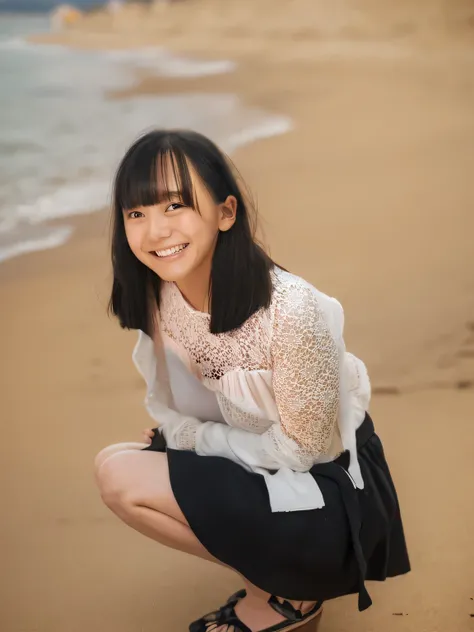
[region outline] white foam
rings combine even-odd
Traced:
[[[0,49],[4,50],[22,52],[26,52],[45,55],[57,54],[61,53],[62,54],[66,53],[70,50],[61,45],[53,44],[38,44],[30,42],[24,38],[18,37],[11,38],[0,41]]]
[[[26,45],[26,41],[23,38],[17,37],[13,38],[10,38],[0,42],[0,49],[13,50],[19,50],[24,49]]]
[[[133,64],[142,68],[149,68],[161,76],[188,77],[194,77],[210,75],[222,74],[234,71],[236,67],[236,63],[229,60],[215,60],[211,61],[194,59],[182,57],[171,53],[162,48],[146,47],[148,48],[110,51],[106,51],[102,54],[109,60],[125,63],[132,62]]]
[[[280,116],[274,116],[256,125],[245,128],[231,135],[225,143],[230,153],[239,147],[259,140],[287,133],[294,128],[294,124],[291,118]]]
[[[0,41],[0,49],[11,51],[31,53],[37,55],[64,55],[101,58],[109,62],[121,64],[128,64],[136,67],[150,69],[160,76],[189,78],[210,75],[223,74],[234,71],[237,66],[235,62],[230,60],[200,60],[177,55],[172,53],[161,47],[145,47],[136,49],[108,50],[75,50],[59,44],[31,42],[24,38],[15,37]]]
[[[55,248],[64,244],[69,240],[73,232],[73,227],[69,226],[62,226],[52,230],[47,236],[36,239],[30,239],[10,244],[0,247],[0,262],[7,260],[20,255],[42,250]]]
[[[109,194],[109,181],[96,180],[87,182],[73,183],[60,187],[50,194],[39,197],[31,203],[18,206],[15,214],[19,221],[28,221],[32,226],[49,220],[93,212],[104,206],[107,202]]]

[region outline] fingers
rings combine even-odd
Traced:
[[[154,436],[154,431],[151,429],[145,429],[142,433],[143,438],[144,440],[147,444],[151,444]]]

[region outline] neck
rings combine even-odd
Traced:
[[[211,267],[212,261],[204,263],[188,277],[176,283],[179,290],[189,304],[198,311],[209,313],[210,309],[209,293],[210,285]]]

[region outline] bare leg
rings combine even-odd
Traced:
[[[146,444],[135,444],[111,446],[100,453],[96,459],[96,478],[104,503],[124,522],[144,535],[166,546],[218,564],[224,565],[209,553],[193,533],[173,495],[169,478],[167,454],[141,450]],[[249,628],[256,631],[269,627],[284,620],[281,616],[270,608],[268,601],[270,595],[244,579],[248,596],[237,605],[238,615]]]
[[[96,479],[104,502],[117,516],[134,529],[168,547],[218,563],[207,551],[192,532],[172,493],[168,472],[167,457],[161,453],[140,451],[147,444],[135,443],[124,443],[108,447],[96,456]],[[136,465],[146,465],[146,472]]]

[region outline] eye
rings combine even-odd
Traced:
[[[169,211],[175,211],[181,209],[179,208],[184,208],[184,205],[180,203],[172,203],[166,208],[166,212]]]
[[[131,219],[136,219],[140,217],[144,217],[143,213],[142,213],[138,211],[131,211],[126,215]]]

